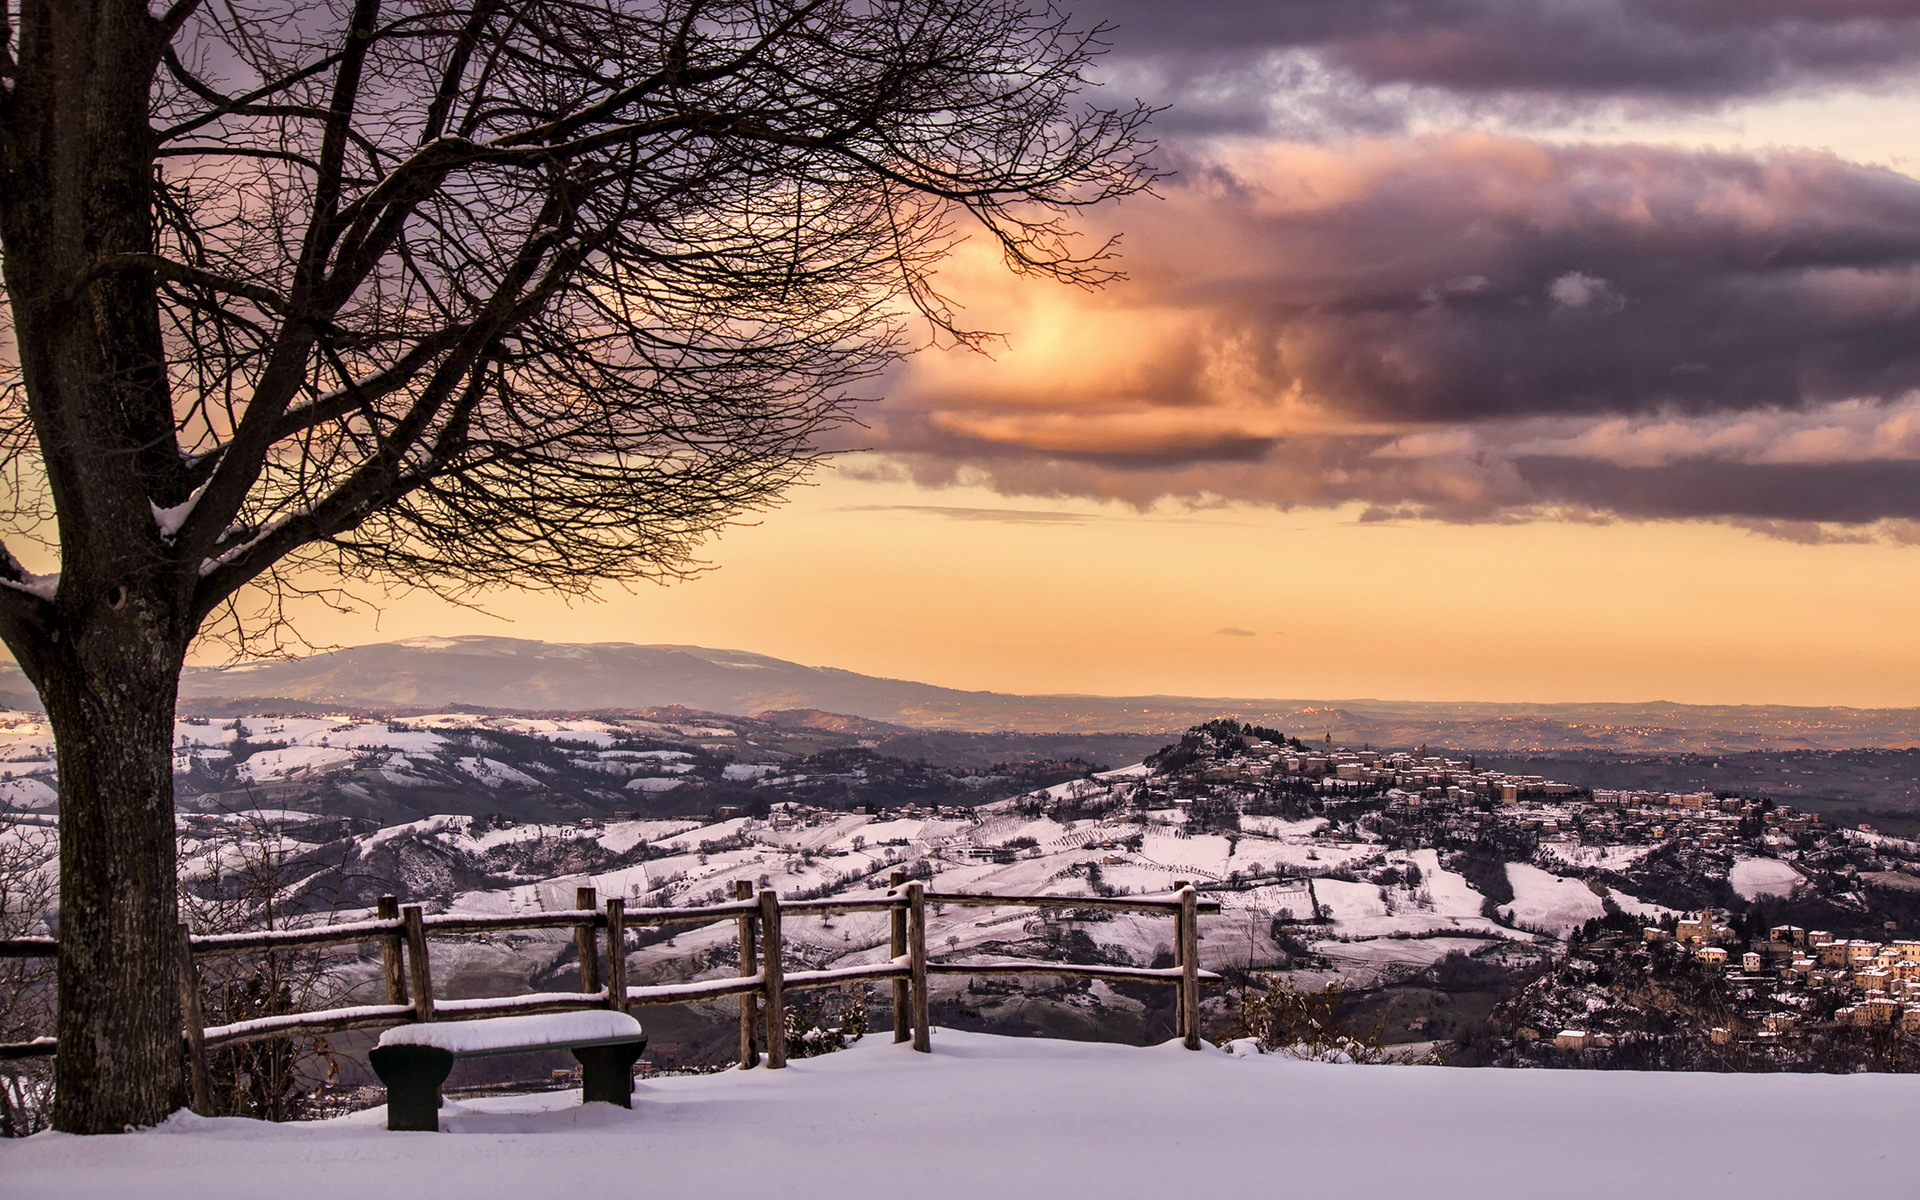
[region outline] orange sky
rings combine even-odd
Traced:
[[[1872,706],[1920,704],[1920,644],[1912,635],[1920,552],[1882,545],[1800,545],[1721,526],[1683,523],[1593,525],[1360,523],[1341,510],[1278,511],[1251,506],[1145,512],[1088,502],[1018,503],[976,487],[937,491],[829,476],[756,527],[736,530],[712,547],[719,569],[699,580],[570,607],[556,598],[502,593],[489,602],[494,618],[416,597],[389,601],[379,616],[308,612],[303,626],[315,639],[347,644],[435,633],[483,633],[561,641],[621,640],[733,647],[869,673],[992,690],[1332,698],[1770,702]]]
[[[433,633],[492,633],[567,641],[677,642],[748,649],[804,662],[963,687],[1004,690],[1288,697],[1920,705],[1920,548],[1892,539],[1810,545],[1706,521],[1361,521],[1361,503],[1284,509],[1261,503],[1134,496],[1131,504],[959,467],[950,486],[922,486],[886,455],[861,455],[710,549],[718,569],[700,580],[570,606],[555,598],[501,593],[487,602],[493,617],[413,596],[388,600],[379,614],[304,613],[304,627],[316,641],[347,644]],[[1126,401],[1191,316],[1162,312],[1124,283],[1102,297],[1009,283],[972,262],[951,275],[984,318],[1013,337],[995,360],[933,355],[910,366],[904,391],[965,396],[960,408],[928,409],[947,431],[1046,448],[1050,438],[1075,447],[1306,428],[1320,418],[1309,398],[1265,396],[1225,365],[1206,378],[1207,397],[1184,409]],[[1564,130],[1559,137],[1737,149],[1823,145],[1848,159],[1906,169],[1920,159],[1915,95],[1838,95],[1764,102],[1715,116]],[[1270,146],[1222,150],[1242,163],[1271,158]]]

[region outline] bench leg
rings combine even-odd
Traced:
[[[455,1056],[446,1050],[423,1046],[374,1047],[369,1053],[369,1063],[387,1089],[388,1130],[425,1131],[438,1131],[438,1112],[441,1102],[440,1088],[450,1074]]]
[[[574,1048],[571,1052],[582,1066],[582,1102],[605,1102],[631,1109],[632,1067],[643,1052],[647,1043],[641,1039],[633,1042],[595,1047]]]

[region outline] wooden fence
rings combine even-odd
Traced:
[[[206,1056],[209,1049],[271,1037],[326,1035],[414,1022],[461,1020],[594,1008],[623,1009],[739,997],[739,1056],[743,1068],[758,1065],[762,1045],[768,1068],[786,1066],[786,992],[884,980],[891,983],[894,1040],[930,1052],[929,976],[1072,976],[1174,986],[1177,1034],[1189,1049],[1201,1049],[1199,985],[1220,978],[1199,968],[1197,916],[1221,910],[1182,881],[1165,897],[1008,896],[934,892],[896,872],[885,898],[782,901],[777,892],[737,881],[734,901],[702,906],[630,909],[617,897],[599,906],[594,888],[578,888],[575,911],[512,915],[426,915],[421,907],[381,897],[373,920],[271,932],[192,935],[181,925],[179,951],[184,1037],[195,1111],[209,1111],[211,1091]],[[1029,960],[935,963],[927,955],[927,906],[1010,906],[1057,910],[1096,910],[1167,915],[1175,919],[1174,966],[1155,968]],[[222,1026],[204,1026],[196,959],[301,948],[378,944],[386,1003],[274,1015]],[[455,1000],[435,998],[429,937],[536,929],[571,929],[580,962],[580,991]],[[628,928],[710,924],[722,920],[737,924],[739,976],[667,985],[632,987],[626,982]],[[890,925],[890,957],[884,962],[822,970],[786,971],[783,927],[787,919],[886,912]],[[54,938],[0,939],[0,957],[55,957]],[[45,1037],[0,1046],[0,1060],[56,1054],[56,1039]]]

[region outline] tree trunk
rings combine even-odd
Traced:
[[[61,577],[52,598],[31,602],[16,594],[0,618],[0,633],[41,695],[55,737],[60,769],[60,891],[55,1126],[69,1132],[108,1132],[162,1120],[183,1096],[170,746],[178,675],[194,627],[191,599],[196,575],[161,534],[153,511],[180,503],[189,491],[178,450],[153,277],[123,263],[154,252],[153,173],[155,134],[148,122],[149,95],[167,34],[140,0],[27,0],[18,6],[18,66],[0,142],[0,235],[7,292],[29,412],[58,521]]]
[[[150,632],[128,621],[129,629],[100,631],[88,639],[65,639],[76,651],[52,656],[40,688],[58,748],[60,781],[60,885],[55,1126],[71,1133],[100,1133],[156,1123],[185,1103],[176,924],[178,917],[171,747],[180,654]]]

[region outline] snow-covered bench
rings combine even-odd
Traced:
[[[629,1014],[608,1009],[402,1025],[385,1031],[369,1056],[369,1063],[387,1089],[389,1130],[437,1131],[440,1089],[457,1059],[564,1049],[571,1051],[582,1067],[582,1102],[600,1101],[631,1107],[631,1070],[647,1044],[640,1023]]]

